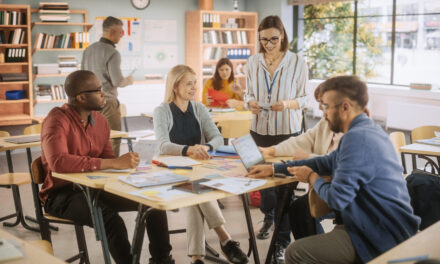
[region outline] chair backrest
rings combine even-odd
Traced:
[[[403,132],[399,131],[394,132],[390,133],[390,139],[395,149],[397,154],[400,154],[400,147],[405,146],[406,144],[405,136]]]
[[[39,124],[31,125],[27,127],[24,129],[24,133],[25,135],[34,134],[39,134],[41,133],[41,129],[42,125],[40,122]]]
[[[33,161],[31,167],[32,173],[32,179],[34,184],[42,184],[44,180],[44,170],[42,164],[41,157],[39,157]]]
[[[0,131],[0,137],[8,137],[11,135],[6,131]]]
[[[121,115],[121,117],[126,117],[127,115],[127,111],[126,106],[125,104],[121,104],[120,103],[119,108]]]
[[[229,121],[224,121],[218,122],[217,126],[222,128],[221,129],[221,133],[224,138],[237,138],[246,135],[250,132],[251,122],[251,120],[227,120]]]
[[[440,131],[440,126],[423,126],[415,128],[411,132],[411,143],[415,143],[416,140],[427,139],[435,137],[434,131]]]

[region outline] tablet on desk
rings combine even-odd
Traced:
[[[260,164],[264,164],[265,162],[264,158],[262,154],[259,150],[255,142],[251,136],[252,135],[248,134],[244,136],[231,141],[242,162],[247,171],[249,171],[250,167]]]
[[[213,189],[209,187],[202,185],[199,184],[202,182],[208,181],[211,179],[201,179],[191,182],[187,182],[176,185],[175,185],[171,188],[175,189],[193,193],[200,194],[212,191]]]

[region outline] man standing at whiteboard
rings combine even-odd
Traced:
[[[91,45],[84,51],[81,65],[81,69],[92,71],[99,79],[102,84],[102,89],[105,94],[106,100],[106,104],[101,112],[107,119],[112,130],[121,130],[121,115],[119,107],[119,102],[117,98],[118,94],[117,87],[124,87],[133,84],[134,80],[133,76],[123,77],[120,66],[121,64],[121,58],[120,53],[116,50],[115,46],[120,40],[123,35],[123,24],[121,20],[115,17],[109,16],[103,22],[103,33],[101,39]],[[112,139],[112,146],[115,157],[119,157],[120,139]]]

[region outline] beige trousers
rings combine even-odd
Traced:
[[[205,237],[204,220],[206,219],[209,229],[215,228],[225,224],[225,220],[219,207],[217,201],[208,202],[194,206],[188,207],[186,210],[186,220],[188,256],[199,255],[205,256]]]
[[[111,98],[106,98],[106,103],[104,107],[101,111],[101,112],[106,118],[109,124],[110,128],[110,129],[120,131],[121,129],[121,114],[119,108],[119,102],[117,99]],[[112,147],[115,157],[119,157],[121,139],[119,138],[117,139],[111,139]]]
[[[318,263],[327,264],[341,264],[362,263],[356,252],[348,233],[343,225],[336,225],[334,229],[330,232],[303,238],[291,243],[286,250],[285,255],[285,264],[291,264],[295,263],[306,264]]]

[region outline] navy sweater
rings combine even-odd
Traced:
[[[347,132],[342,138],[337,149],[328,155],[305,160],[290,162],[288,166],[300,166],[305,165],[311,168],[320,175],[333,175],[332,182],[327,182],[320,178],[315,181],[314,188],[320,197],[333,209],[340,214],[344,225],[350,236],[357,253],[364,263],[395,246],[415,234],[420,223],[420,218],[414,215],[405,181],[402,175],[402,170],[389,137],[383,130],[363,113],[353,120]],[[287,165],[281,164],[275,164],[275,171],[287,173]]]

